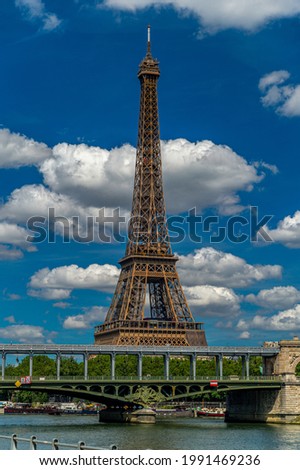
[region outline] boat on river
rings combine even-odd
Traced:
[[[215,409],[203,408],[204,409],[197,410],[197,417],[201,417],[220,418],[224,418],[225,416],[225,409],[219,408]]]
[[[79,408],[74,404],[70,404],[67,406],[63,406],[49,405],[39,406],[35,407],[28,403],[17,403],[4,406],[4,414],[37,414],[60,415],[68,414],[77,415],[96,415],[99,413],[98,409],[93,407]]]
[[[53,407],[43,407],[21,406],[5,406],[4,409],[4,414],[44,414],[57,415],[61,414],[59,408]]]

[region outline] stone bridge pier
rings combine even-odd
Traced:
[[[282,381],[281,389],[275,389],[263,390],[258,388],[255,390],[234,390],[227,393],[227,409],[225,419],[228,422],[262,422],[292,424],[300,424],[300,378],[295,375],[296,368],[300,361],[300,341],[298,337],[294,337],[293,340],[284,340],[279,342],[280,351],[279,354],[271,358],[266,358],[264,363],[265,375],[274,375],[280,377]]]

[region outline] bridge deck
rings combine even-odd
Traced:
[[[132,354],[153,355],[157,354],[184,355],[189,355],[194,354],[204,356],[215,356],[219,354],[226,356],[232,356],[247,355],[268,357],[277,355],[279,352],[279,347],[245,347],[223,346],[208,346],[198,347],[190,346],[186,347],[162,346],[111,346],[90,345],[46,344],[0,344],[0,351],[4,354],[68,354],[87,354],[91,355],[106,354]]]

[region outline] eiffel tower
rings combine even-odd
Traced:
[[[175,265],[178,259],[173,255],[169,239],[163,190],[158,108],[157,84],[160,73],[158,61],[151,56],[150,27],[148,27],[147,52],[139,67],[138,76],[141,86],[140,105],[134,186],[131,217],[128,229],[128,239],[125,257],[120,260],[121,272],[111,304],[104,323],[94,329],[95,344],[134,345],[169,345],[174,346],[207,345],[202,322],[195,322],[183,291]],[[145,314],[148,308],[149,314]]]

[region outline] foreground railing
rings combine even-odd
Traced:
[[[28,443],[29,445],[28,450],[37,450],[38,445],[50,446],[51,450],[73,449],[86,450],[117,450],[117,445],[112,445],[106,448],[100,447],[89,446],[84,443],[86,442],[80,441],[76,444],[65,443],[61,442],[56,438],[52,439],[52,441],[42,440],[39,439],[35,436],[31,436],[30,438],[18,437],[15,433],[10,436],[0,435],[0,440],[2,439],[10,441],[10,450],[18,450],[18,443]]]

